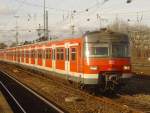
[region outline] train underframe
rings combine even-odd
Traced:
[[[122,73],[118,72],[103,72],[99,74],[98,84],[93,84],[95,85],[88,84],[88,85],[86,84],[78,83],[78,85],[82,91],[83,90],[86,89],[98,92],[106,92],[117,91],[121,89],[121,87],[125,85],[125,83],[126,79],[122,78]]]
[[[118,90],[122,87],[120,86],[124,83],[121,83],[121,75],[123,75],[119,72],[104,72],[100,74],[99,73],[99,77],[98,86],[100,90],[101,91],[105,91],[103,92],[108,91],[113,91]]]

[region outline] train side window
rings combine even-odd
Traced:
[[[60,51],[60,59],[63,60],[64,58],[64,51],[63,47]]]
[[[23,51],[24,57],[26,57],[25,51]]]
[[[31,57],[31,51],[28,51],[28,57]]]
[[[50,49],[46,49],[46,59],[51,59],[51,50]]]
[[[57,52],[57,60],[60,60],[60,49],[58,47]]]
[[[35,50],[32,50],[31,53],[31,57],[34,58],[35,56]]]
[[[42,50],[40,50],[40,58],[42,58]]]
[[[38,50],[38,58],[40,58],[40,50]]]
[[[66,54],[65,59],[67,62],[68,60],[68,50],[67,52],[68,49],[66,47],[65,52],[65,56]]]
[[[69,51],[69,47],[67,53],[68,62],[70,57],[69,55],[70,55]]]
[[[46,54],[45,50],[42,50],[42,58],[45,59],[46,57],[45,56],[45,52]]]
[[[42,58],[42,51],[40,50],[38,50],[38,58]]]
[[[35,50],[35,58],[38,58],[38,50]]]
[[[23,59],[24,55],[24,52],[23,50],[21,55],[23,56],[21,56]]]
[[[72,48],[71,51],[71,60],[76,60],[76,48]]]
[[[26,51],[24,51],[24,54],[26,58]]]
[[[26,51],[26,57],[29,57],[28,51]]]
[[[49,49],[49,59],[51,59],[52,53],[51,49]]]
[[[19,57],[23,56],[22,55],[22,52],[20,50],[19,52]]]
[[[55,49],[52,50],[52,56],[54,57],[52,57],[54,61],[55,59]]]
[[[35,54],[36,52],[37,51],[33,50],[33,58],[37,57],[36,56]]]
[[[58,48],[57,51],[57,60],[63,60],[64,58],[64,52],[63,48]]]
[[[46,59],[49,59],[48,54],[49,52],[47,48],[46,50]]]
[[[66,48],[66,61],[69,61],[69,48]]]

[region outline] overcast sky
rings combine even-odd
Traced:
[[[150,1],[148,0],[134,0],[129,4],[126,3],[126,0],[45,0],[46,1],[46,8],[49,12],[49,28],[51,32],[51,33],[55,34],[57,32],[64,32],[70,30],[70,25],[74,25],[76,30],[79,31],[83,31],[86,29],[95,29],[100,27],[104,27],[109,24],[110,24],[117,18],[126,21],[129,19],[131,20],[128,24],[133,24],[137,22],[138,19],[142,24],[144,24],[150,26]],[[10,42],[15,40],[16,15],[18,17],[17,22],[18,23],[19,35],[20,36],[19,41],[30,40],[37,38],[37,33],[35,29],[37,29],[39,24],[43,25],[43,0],[0,0],[0,41],[6,41]]]

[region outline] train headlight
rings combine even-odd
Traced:
[[[90,70],[98,70],[98,66],[90,66]]]
[[[131,68],[131,67],[126,65],[122,68],[125,70],[130,70]]]

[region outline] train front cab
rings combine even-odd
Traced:
[[[104,31],[106,32],[95,32],[86,34],[84,38],[84,84],[98,85],[99,86],[104,88],[105,89],[112,89],[120,84],[121,79],[123,79],[131,77],[132,73],[131,72],[131,66],[129,54],[129,43],[128,38],[126,35],[118,33],[110,32]]]

